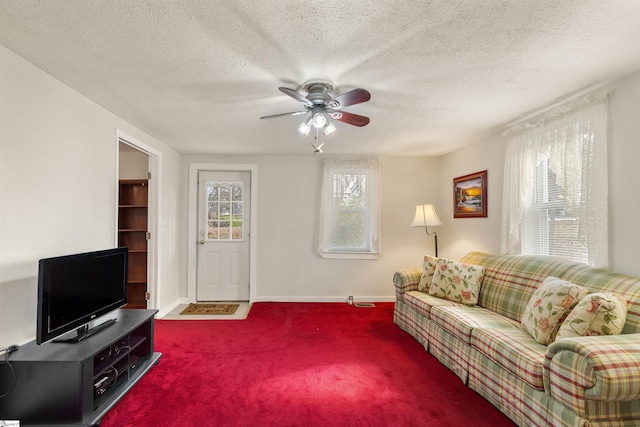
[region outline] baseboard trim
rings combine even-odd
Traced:
[[[262,297],[258,296],[253,302],[300,302],[311,303],[315,302],[326,303],[347,303],[348,299],[348,296],[329,297],[309,297],[291,296],[269,297]],[[354,296],[353,301],[356,302],[395,302],[395,296]]]
[[[178,306],[182,304],[188,304],[193,301],[189,301],[189,299],[185,297],[186,298],[179,298],[173,301],[173,302],[159,310],[156,316],[156,318],[162,318],[169,314],[170,313]]]
[[[249,303],[262,302],[266,302],[319,303],[348,303],[348,296],[320,297],[281,296],[277,297],[258,297]],[[175,299],[173,302],[159,310],[155,318],[163,318],[173,311],[178,305],[193,303],[186,297]],[[353,301],[356,302],[395,302],[395,296],[354,296]]]

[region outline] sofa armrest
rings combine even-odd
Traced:
[[[625,334],[616,336],[596,336],[561,339],[549,345],[544,362],[543,380],[546,393],[576,409],[579,414],[586,400],[605,401],[631,401],[640,399],[640,334]]]
[[[414,291],[418,289],[418,284],[420,280],[422,273],[422,269],[403,269],[395,272],[393,279],[394,284],[396,292],[396,300],[403,300],[403,295],[405,292]]]

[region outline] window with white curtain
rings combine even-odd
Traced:
[[[356,160],[326,159],[324,165],[321,198],[321,211],[319,245],[319,253],[322,257],[327,258],[376,259],[379,251],[379,177],[378,164],[376,160]]]
[[[552,255],[583,262],[600,267],[608,267],[608,236],[607,121],[608,93],[603,91],[572,102],[554,110],[534,123],[519,124],[505,133],[508,139],[504,173],[502,249],[503,253]]]

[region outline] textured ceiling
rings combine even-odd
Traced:
[[[439,155],[479,139],[484,135],[571,94],[640,71],[640,1],[632,0],[448,0],[444,1],[366,0],[308,2],[291,0],[152,0],[0,0],[0,43],[124,119],[183,153],[311,153],[312,136],[304,137],[296,131],[302,115],[259,121],[260,116],[300,110],[300,103],[278,91],[279,85],[299,89],[306,81],[323,79],[334,83],[338,95],[359,86],[372,92],[372,100],[344,110],[372,118],[368,126],[360,128],[337,122],[338,132],[326,139],[325,154],[360,154]]]

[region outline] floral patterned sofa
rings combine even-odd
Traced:
[[[520,426],[640,426],[640,278],[627,276],[552,257],[495,255],[473,252],[464,256],[459,263],[425,256],[423,268],[396,271],[393,279],[396,292],[394,322],[420,342],[426,350]]]

